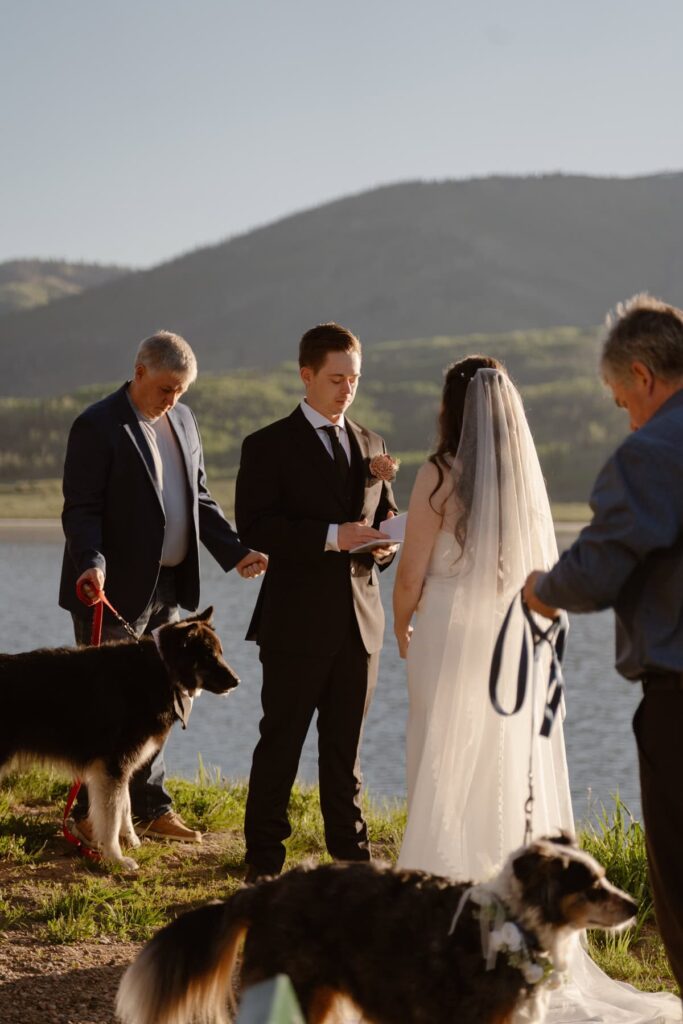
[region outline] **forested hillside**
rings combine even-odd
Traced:
[[[598,342],[595,330],[563,328],[502,334],[436,338],[384,343],[366,347],[360,391],[351,416],[384,433],[391,451],[404,459],[396,489],[405,505],[416,466],[433,443],[443,369],[448,363],[472,351],[495,355],[505,363],[522,393],[553,501],[585,501],[592,479],[608,452],[627,429],[625,417],[614,406],[597,376]],[[269,372],[242,370],[223,375],[201,374],[185,398],[199,418],[210,477],[227,478],[234,476],[244,435],[290,411],[302,395],[296,364],[287,363]],[[57,478],[61,473],[66,439],[71,422],[84,406],[118,385],[114,383],[81,389],[59,398],[44,399],[10,398],[0,400],[0,482]]]
[[[45,305],[60,298],[77,295],[87,289],[121,277],[130,272],[127,268],[107,265],[76,263],[54,260],[16,260],[0,263],[0,317],[11,312],[22,311]]]
[[[11,314],[0,321],[0,342],[5,368],[0,394],[55,396],[93,381],[115,379],[126,373],[137,342],[160,326],[181,332],[196,349],[201,371],[224,372],[243,366],[269,370],[294,355],[299,336],[314,323],[333,318],[351,327],[366,342],[549,327],[566,323],[586,327],[599,323],[609,307],[643,288],[683,304],[683,173],[635,179],[601,179],[561,175],[397,184],[352,196],[286,218],[247,234],[24,313]]]

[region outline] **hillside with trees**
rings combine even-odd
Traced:
[[[366,347],[361,385],[351,416],[383,433],[392,452],[404,460],[396,486],[398,498],[405,505],[417,465],[433,445],[443,369],[452,361],[474,351],[494,355],[504,362],[522,394],[553,501],[585,501],[595,472],[627,428],[625,417],[613,404],[597,375],[598,338],[596,329],[559,328],[463,337],[442,337],[375,344]],[[202,374],[185,397],[199,418],[210,480],[232,480],[238,467],[241,441],[250,432],[290,412],[302,396],[297,366],[290,361],[270,371],[239,370],[223,375]],[[60,478],[69,426],[81,409],[116,386],[117,382],[80,389],[59,398],[7,398],[0,400],[0,484]]]
[[[566,324],[588,327],[600,323],[608,307],[635,291],[646,289],[681,304],[683,296],[683,173],[630,179],[603,179],[561,175],[397,184],[383,187],[305,211],[209,248],[203,248],[149,270],[136,272],[44,307],[1,318],[0,342],[5,358],[3,395],[56,395],[95,381],[117,379],[127,373],[136,342],[160,326],[183,332],[197,352],[201,372],[222,373],[243,366],[268,370],[294,356],[298,338],[311,324],[333,318],[353,328],[365,342],[543,328]]]
[[[115,266],[83,263],[72,263],[54,260],[16,260],[0,263],[0,317],[12,312],[22,311],[46,305],[54,300],[69,296],[77,296],[85,290],[122,277],[130,272],[128,268]]]

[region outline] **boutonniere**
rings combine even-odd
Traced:
[[[370,476],[376,479],[389,482],[395,480],[400,463],[400,460],[386,453],[380,453],[369,459],[369,472]]]

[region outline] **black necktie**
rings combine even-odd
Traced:
[[[344,486],[348,480],[350,467],[347,457],[339,439],[339,427],[331,425],[320,428],[327,433],[330,439],[332,448],[332,452],[338,476]]]

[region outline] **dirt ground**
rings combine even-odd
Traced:
[[[121,976],[139,948],[137,944],[113,942],[106,939],[71,945],[48,945],[15,933],[4,933],[0,939],[0,1021],[4,1024],[115,1024],[114,1001]]]
[[[116,1024],[114,1009],[115,997],[122,974],[143,943],[123,942],[106,936],[78,943],[56,944],[37,936],[30,927],[0,931],[0,1024]],[[26,906],[35,905],[38,886],[45,892],[45,885],[77,882],[83,875],[82,863],[56,828],[37,864],[25,864],[0,861],[0,894]],[[223,835],[206,835],[201,845],[172,844],[173,860],[192,859],[199,871],[210,871],[223,844]]]

